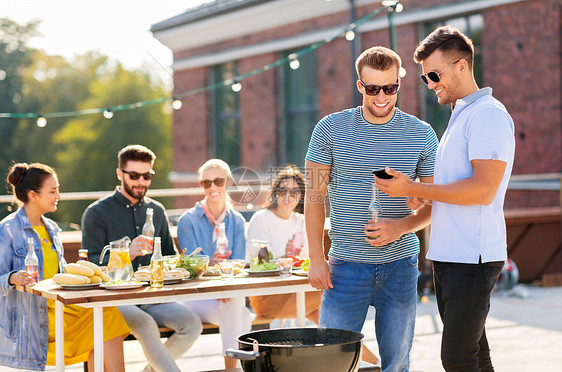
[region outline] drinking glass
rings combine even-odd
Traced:
[[[230,261],[224,260],[226,261],[221,261],[219,264],[220,267],[221,279],[226,281],[231,280],[233,279],[234,273],[234,266],[232,262]]]
[[[279,262],[281,270],[280,274],[282,277],[286,277],[291,276],[293,259],[291,258],[279,258]]]

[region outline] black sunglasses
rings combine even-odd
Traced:
[[[375,85],[368,85],[364,84],[361,80],[359,80],[361,85],[364,87],[365,91],[366,94],[370,96],[374,96],[378,95],[381,89],[382,89],[385,95],[395,95],[397,92],[399,88],[399,84],[394,84],[381,86]]]
[[[201,186],[206,189],[210,188],[213,183],[218,187],[220,187],[224,186],[226,179],[227,178],[215,178],[214,180],[204,179],[206,180],[201,180],[200,183]]]
[[[146,181],[151,180],[155,173],[152,169],[148,172],[144,173],[140,173],[132,171],[128,171],[121,169],[122,172],[128,174],[129,178],[132,180],[137,180],[142,176]]]
[[[420,77],[423,82],[427,85],[428,85],[428,78],[432,81],[436,83],[440,82],[440,75],[449,68],[457,63],[462,59],[458,59],[458,60],[454,62],[438,73],[434,71],[431,71],[426,74],[421,74]]]

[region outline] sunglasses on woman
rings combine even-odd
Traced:
[[[426,74],[421,74],[420,77],[423,82],[427,85],[428,85],[428,79],[436,83],[440,82],[440,75],[449,68],[457,63],[462,59],[458,59],[458,60],[454,62],[438,73],[434,71],[431,71]]]
[[[121,169],[122,172],[128,175],[131,180],[138,180],[142,176],[144,180],[148,181],[149,180],[154,176],[155,172],[152,170],[151,170],[148,172],[144,173],[140,173],[132,171],[128,171]]]
[[[226,179],[227,178],[216,178],[213,180],[206,179],[200,181],[201,186],[206,189],[210,188],[213,183],[218,187],[220,187],[224,186]]]
[[[374,96],[378,95],[381,89],[382,89],[385,95],[395,95],[397,92],[399,88],[399,84],[393,84],[381,86],[375,85],[367,85],[360,80],[359,81],[361,85],[362,85],[365,90],[365,93],[370,96]]]

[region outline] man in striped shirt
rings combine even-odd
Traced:
[[[309,280],[313,287],[324,290],[321,311],[320,326],[325,327],[361,331],[370,304],[376,308],[375,327],[383,371],[403,372],[409,369],[409,355],[414,333],[419,244],[415,231],[429,224],[430,207],[425,207],[415,214],[407,206],[406,198],[390,198],[381,193],[382,219],[377,222],[370,220],[368,212],[373,181],[372,171],[388,166],[423,182],[432,182],[437,140],[435,133],[429,125],[395,107],[399,85],[400,58],[394,51],[381,47],[373,47],[363,52],[355,62],[358,76],[357,87],[364,99],[361,106],[326,116],[315,126],[306,157],[307,186],[305,204],[305,216],[310,255]],[[326,194],[330,202],[330,237],[332,242],[327,263],[324,255],[323,234]]]

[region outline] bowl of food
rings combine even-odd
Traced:
[[[209,263],[210,257],[205,255],[194,255],[187,257],[182,257],[176,265],[177,268],[183,268],[187,270],[190,274],[189,279],[197,279],[201,277],[205,272]]]

